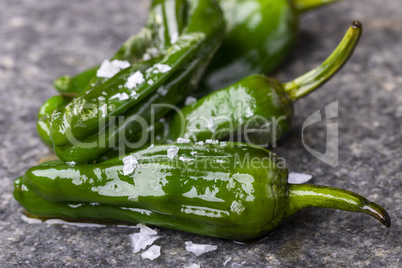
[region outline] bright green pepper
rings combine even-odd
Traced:
[[[216,90],[231,85],[240,79],[250,75],[258,73],[265,74],[273,72],[286,57],[295,43],[298,32],[298,17],[300,13],[335,1],[337,0],[219,0],[225,15],[227,23],[227,32],[222,46],[211,63],[202,82],[204,83],[200,90],[200,95],[204,96],[206,88]]]
[[[383,208],[354,193],[330,187],[307,185],[288,185],[287,180],[288,172],[284,164],[273,154],[263,148],[245,144],[229,143],[217,145],[203,145],[177,144],[158,146],[97,164],[72,166],[58,161],[46,163],[28,170],[24,176],[16,180],[14,193],[15,199],[30,213],[39,217],[59,217],[73,219],[100,219],[143,223],[205,235],[241,241],[248,241],[263,238],[275,229],[283,220],[302,208],[311,207],[321,207],[365,213],[374,217],[387,227],[391,225],[389,215]]]
[[[192,104],[183,108],[173,118],[165,142],[175,141],[179,138],[189,139],[193,141],[203,141],[207,139],[221,139],[228,138],[232,140],[241,136],[249,142],[264,146],[274,143],[289,130],[293,113],[293,102],[319,87],[335,74],[347,61],[352,54],[360,38],[362,31],[362,25],[356,20],[349,29],[341,42],[331,55],[320,65],[311,71],[293,81],[282,84],[272,78],[261,75],[254,75],[246,78],[226,88],[212,93]]]
[[[220,44],[224,27],[224,22],[221,11],[213,0],[207,1],[192,1],[190,7],[190,15],[188,25],[175,43],[159,63],[148,69],[144,74],[138,70],[143,65],[141,63],[122,70],[113,77],[100,85],[87,90],[64,108],[53,114],[51,128],[51,138],[54,146],[62,146],[68,144],[72,138],[79,140],[93,135],[99,131],[103,124],[108,124],[114,120],[116,116],[120,116],[130,108],[155,91],[183,65],[194,58],[205,54],[205,49],[210,49],[210,53],[214,52],[217,47],[210,44]],[[119,95],[125,98],[115,98]]]

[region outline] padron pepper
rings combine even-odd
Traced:
[[[14,198],[32,215],[43,218],[56,217],[78,220],[106,220],[123,221],[131,223],[144,223],[204,235],[240,241],[249,241],[263,238],[271,232],[285,219],[299,210],[308,207],[322,207],[364,213],[374,217],[387,227],[391,224],[389,215],[383,208],[354,193],[334,188],[321,186],[287,184],[288,171],[281,160],[264,148],[238,143],[222,143],[217,145],[177,144],[156,146],[101,163],[90,165],[70,165],[57,161],[46,163],[29,169],[24,176],[15,181]]]
[[[136,64],[145,61],[150,61],[151,64],[155,63],[155,59],[166,53],[166,51],[179,36],[187,22],[188,5],[186,0],[153,0],[151,6],[148,21],[145,27],[137,34],[129,38],[121,47],[110,60],[126,61],[131,64]],[[52,113],[57,109],[63,107],[72,101],[73,97],[91,87],[91,85],[99,85],[108,79],[96,76],[99,66],[95,66],[73,77],[67,75],[56,79],[54,82],[54,86],[62,95],[52,97],[43,104],[38,114],[37,129],[39,136],[46,145],[53,146],[50,136],[50,126]]]
[[[169,48],[165,56],[158,62],[151,67],[147,66],[149,62],[143,62],[124,69],[103,83],[85,91],[66,106],[53,113],[51,121],[51,139],[55,148],[70,145],[72,140],[82,140],[97,134],[105,126],[112,122],[118,116],[123,115],[129,109],[137,105],[145,98],[158,89],[173,77],[185,66],[191,66],[197,61],[200,65],[192,67],[194,76],[191,82],[185,86],[195,85],[200,76],[206,62],[220,44],[224,27],[223,17],[218,5],[212,0],[207,1],[192,1],[189,8],[189,18],[188,23],[176,43]],[[149,110],[149,107],[141,107]]]
[[[256,73],[266,74],[274,71],[284,60],[295,43],[298,33],[298,18],[300,14],[308,10],[337,1],[335,0],[219,0],[223,10],[227,24],[226,36],[220,49],[216,54],[208,68],[205,77],[202,79],[203,85],[200,89],[200,97],[204,93],[206,89],[213,90],[220,89],[234,83],[240,79]]]
[[[217,140],[228,139],[233,141],[239,139],[256,145],[265,146],[272,145],[290,129],[293,113],[293,102],[316,89],[332,77],[349,59],[359,41],[362,31],[362,26],[360,22],[354,21],[338,46],[325,61],[314,69],[292,81],[282,84],[272,78],[261,75],[252,75],[226,88],[214,92],[183,108],[173,116],[167,129],[158,130],[157,135],[164,135],[164,139],[147,141],[150,143],[169,143],[181,138],[193,141]]]

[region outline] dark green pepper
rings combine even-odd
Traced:
[[[337,0],[219,0],[225,15],[227,23],[227,32],[221,48],[216,54],[210,65],[202,82],[204,83],[200,90],[202,90],[200,95],[204,96],[206,88],[216,90],[231,85],[240,79],[250,75],[259,73],[263,74],[272,73],[286,57],[294,44],[298,33],[298,17],[300,13],[335,1]]]
[[[51,138],[54,146],[63,146],[69,144],[72,139],[80,140],[95,134],[104,126],[113,121],[116,116],[120,116],[147,96],[155,91],[182,66],[194,58],[205,54],[205,49],[210,49],[210,53],[214,52],[222,37],[222,32],[224,28],[224,21],[220,10],[213,0],[206,1],[192,1],[190,7],[190,14],[189,21],[185,29],[176,42],[168,51],[160,62],[147,70],[144,75],[139,69],[146,63],[134,65],[119,72],[114,77],[99,85],[87,90],[64,108],[53,114],[51,128]]]
[[[165,142],[175,141],[179,138],[189,139],[193,141],[203,141],[207,139],[221,139],[228,138],[232,140],[243,137],[248,142],[264,146],[274,143],[289,130],[293,113],[293,102],[319,87],[335,74],[347,61],[352,54],[358,42],[362,32],[362,25],[356,20],[347,32],[345,36],[333,53],[320,65],[309,72],[290,82],[282,84],[275,80],[262,75],[254,75],[246,78],[226,88],[212,93],[192,104],[183,108],[173,117]]]
[[[311,207],[321,207],[365,213],[374,217],[387,227],[390,227],[390,218],[387,212],[381,207],[356,194],[335,188],[309,185],[288,185],[287,180],[288,172],[283,162],[270,152],[263,148],[245,144],[229,143],[216,145],[201,145],[177,144],[158,146],[127,155],[98,164],[72,166],[58,161],[46,163],[28,170],[26,174],[15,182],[14,198],[30,213],[39,217],[59,217],[73,219],[100,219],[131,222],[138,222],[205,235],[241,241],[248,241],[263,238],[275,229],[283,220],[302,208]]]

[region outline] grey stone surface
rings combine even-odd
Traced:
[[[147,16],[148,0],[124,1],[91,0],[73,1],[34,0],[1,0],[0,5],[0,238],[0,267],[24,266],[37,267],[96,267],[100,266],[121,267],[179,267],[196,262],[202,267],[222,267],[225,260],[231,258],[224,267],[290,267],[313,266],[342,267],[401,267],[401,252],[402,150],[402,53],[402,8],[400,0],[387,0],[345,1],[302,15],[300,40],[288,60],[275,75],[282,81],[289,80],[305,72],[319,63],[332,51],[353,19],[362,20],[365,30],[361,42],[349,64],[321,89],[296,103],[296,116],[292,132],[272,150],[285,157],[291,171],[305,172],[314,175],[313,183],[339,187],[359,193],[387,208],[392,218],[392,227],[388,230],[366,215],[321,209],[310,209],[302,211],[282,224],[280,228],[266,240],[248,245],[239,245],[232,242],[158,228],[161,237],[155,244],[162,246],[162,256],[153,261],[141,259],[140,254],[132,254],[129,235],[137,230],[117,227],[95,228],[66,227],[62,225],[28,224],[21,219],[21,209],[12,196],[13,180],[49,152],[37,137],[35,125],[36,113],[42,102],[54,94],[51,84],[53,78],[65,74],[73,74],[93,65],[108,57],[131,34],[137,32],[144,23]],[[335,101],[339,101],[339,165],[333,168],[314,158],[303,147],[301,140],[302,125],[307,116]],[[304,138],[310,145],[323,150],[325,145],[325,123],[309,126]],[[185,251],[184,241],[217,245],[218,250],[198,257]]]

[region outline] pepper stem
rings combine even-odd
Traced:
[[[300,13],[303,13],[312,9],[314,9],[324,5],[332,3],[337,1],[339,0],[293,0],[295,6],[297,11]]]
[[[339,71],[352,55],[355,48],[359,41],[362,31],[362,24],[358,21],[354,21],[338,46],[328,58],[321,64],[309,72],[299,77],[292,81],[281,84],[293,102],[318,88],[327,81],[338,71]]]
[[[377,204],[369,201],[363,197],[355,193],[337,188],[304,184],[289,184],[289,208],[287,216],[289,216],[301,209],[312,207],[316,207],[336,209],[347,211],[365,213],[377,219],[381,223],[388,228],[391,226],[391,220],[389,215],[386,210]]]

